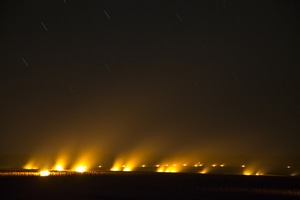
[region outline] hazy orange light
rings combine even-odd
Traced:
[[[79,166],[75,168],[75,171],[78,172],[82,173],[86,171],[86,166]]]
[[[117,167],[114,167],[109,170],[113,171],[119,171],[121,170]]]
[[[28,163],[22,168],[27,169],[36,169],[39,167],[37,167],[32,163],[34,162],[30,162]]]
[[[246,176],[253,175],[253,172],[249,170],[244,170],[243,175],[248,175]]]
[[[122,170],[126,172],[128,172],[132,170],[128,167],[126,167]]]
[[[255,173],[256,177],[257,176],[263,175],[263,173],[259,172]]]
[[[44,170],[39,172],[40,176],[49,176],[50,174],[50,172],[48,170]]]
[[[63,165],[57,165],[55,168],[56,171],[63,171],[64,170],[62,166]]]
[[[221,164],[220,167],[224,167],[225,165],[226,164]]]

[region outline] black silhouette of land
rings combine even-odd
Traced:
[[[88,174],[76,174],[65,176],[50,176],[46,177],[32,176],[0,176],[0,198],[3,199],[252,199],[300,199],[300,177],[276,176],[253,176],[231,175],[215,175],[183,173],[177,173],[173,174],[169,173],[135,172],[126,173],[122,172],[103,172],[95,175]]]

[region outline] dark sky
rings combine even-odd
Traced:
[[[56,152],[67,146],[76,149],[91,147],[107,152],[120,153],[145,143],[152,148],[160,148],[162,155],[186,149],[217,154],[245,154],[258,155],[263,152],[274,155],[299,154],[300,128],[300,82],[298,70],[300,62],[299,11],[299,2],[295,0],[269,1],[212,0],[202,1],[152,1],[136,0],[116,1],[84,0],[0,0],[0,7],[0,91],[1,95],[0,104],[1,115],[0,122],[0,154],[15,153],[32,153],[36,151],[44,151]]]

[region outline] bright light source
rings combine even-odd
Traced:
[[[188,166],[186,165],[188,164],[183,164],[184,167]]]
[[[214,164],[210,166],[215,167],[216,167],[216,164]]]
[[[245,168],[245,165],[240,166],[243,168]]]
[[[121,170],[117,167],[113,167],[115,168],[111,168],[111,171],[119,171]]]
[[[178,165],[175,164],[172,166],[176,167]]]
[[[248,176],[253,174],[254,173],[248,170],[245,170],[243,173],[243,175],[247,175]]]
[[[159,167],[161,166],[158,164],[154,166]]]
[[[287,166],[288,169],[292,168],[290,167],[292,166]]]
[[[44,171],[40,171],[40,176],[49,176],[50,174],[51,173],[47,170],[42,170]]]
[[[221,164],[220,167],[224,167],[225,165],[226,164]]]
[[[197,163],[196,165],[195,163],[194,167],[198,167]]]
[[[122,170],[126,172],[130,171],[132,170],[128,167],[127,167]]]
[[[100,165],[97,167],[102,168],[102,166]]]
[[[76,167],[75,171],[78,172],[80,172],[81,173],[86,171],[86,166],[80,166]]]
[[[61,165],[57,165],[55,168],[56,171],[63,171],[64,170],[62,166]]]
[[[143,168],[147,166],[145,165],[144,163],[142,166]]]

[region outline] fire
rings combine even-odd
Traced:
[[[132,171],[129,167],[125,167],[123,170],[123,171],[128,172],[128,171]]]
[[[49,176],[50,174],[51,173],[47,170],[42,170],[44,171],[40,171],[40,176]]]
[[[79,166],[75,168],[75,171],[78,172],[82,173],[86,171],[86,166]]]
[[[63,165],[57,165],[55,168],[56,171],[63,171],[65,169],[61,166]]]

